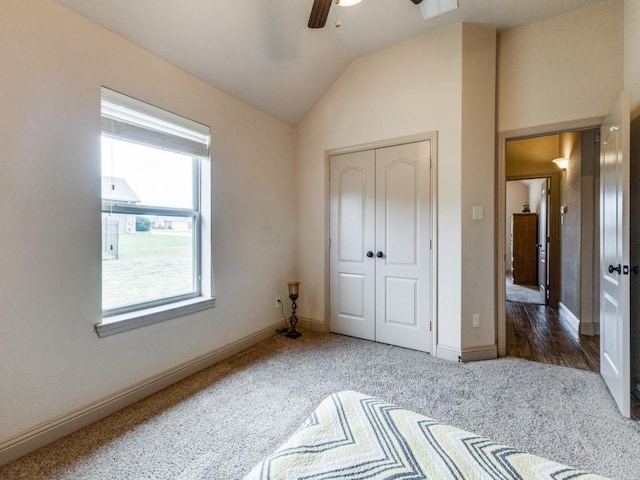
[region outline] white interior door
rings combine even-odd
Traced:
[[[430,324],[431,318],[431,214],[430,141],[333,156],[330,160],[330,329],[334,332],[430,352],[431,340]]]
[[[601,191],[600,196],[600,267],[601,271],[600,292],[600,341],[601,373],[622,414],[628,417],[630,413],[630,329],[629,306],[629,142],[629,95],[626,91],[618,101],[614,109],[602,124],[601,131],[602,142],[600,164]]]
[[[431,210],[430,173],[430,146],[428,141],[379,149],[376,152],[376,304],[376,341],[424,351],[430,351],[430,272],[430,214]]]
[[[331,179],[330,184],[330,296],[331,300],[330,323],[331,331],[370,340],[375,340],[374,294],[375,264],[375,151],[367,151],[334,156],[330,160]]]

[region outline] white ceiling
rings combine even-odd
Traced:
[[[184,70],[291,126],[296,126],[354,59],[410,38],[460,22],[470,22],[495,26],[502,31],[597,3],[604,0],[459,0],[460,9],[424,22],[419,8],[409,0],[365,0],[353,7],[332,7],[326,27],[320,30],[307,29],[307,23],[313,0],[55,0],[178,66]],[[338,17],[343,25],[335,29],[333,23]]]

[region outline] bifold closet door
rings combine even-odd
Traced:
[[[331,157],[330,204],[330,299],[330,331],[424,351],[430,351],[431,289],[431,214],[430,141],[415,143],[335,156]]]
[[[331,157],[330,202],[330,292],[331,303],[330,322],[331,331],[370,340],[375,340],[375,201],[375,151],[371,150]]]
[[[430,326],[431,312],[429,298],[431,289],[430,282],[430,228],[431,204],[429,157],[430,153],[429,142],[419,142],[376,150],[376,253],[383,255],[376,258],[376,341],[424,351],[431,351]]]

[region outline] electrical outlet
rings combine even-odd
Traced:
[[[276,297],[275,300],[275,307],[276,309],[280,308],[280,304],[282,303],[280,297]]]
[[[476,314],[473,314],[473,328],[480,328],[480,314]]]

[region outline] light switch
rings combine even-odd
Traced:
[[[473,206],[473,220],[484,220],[484,210],[483,206]]]

